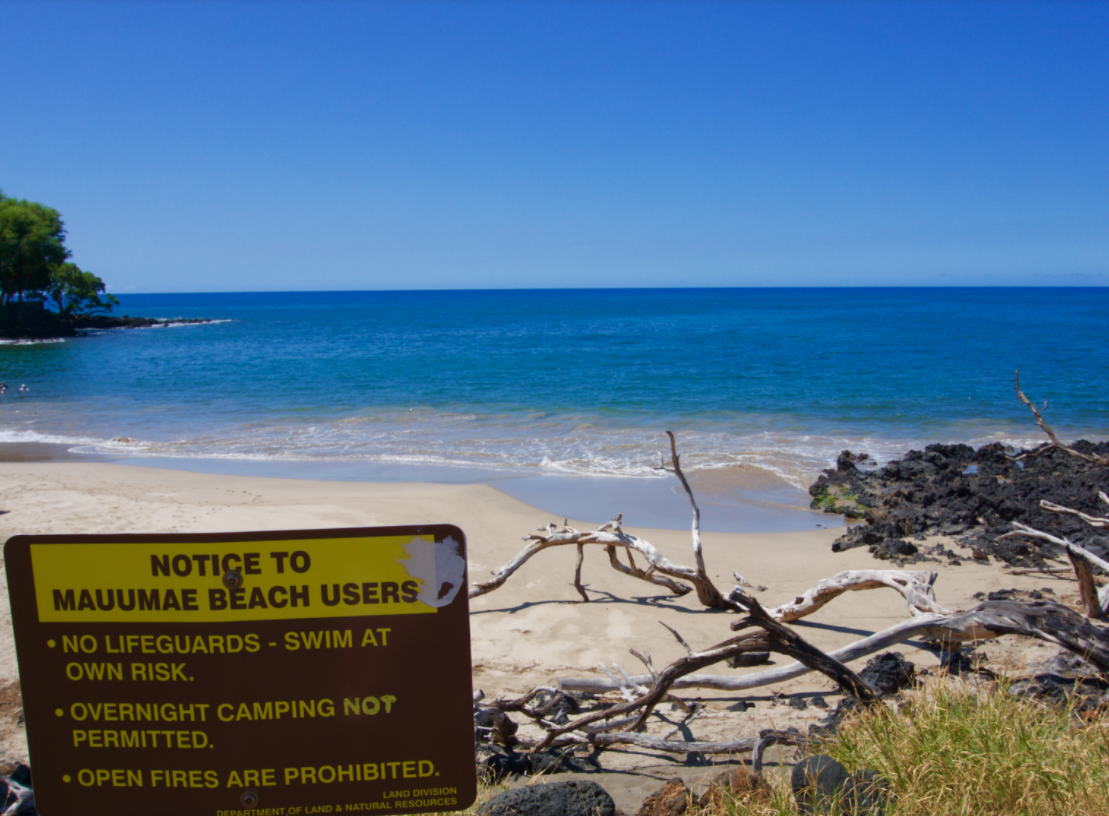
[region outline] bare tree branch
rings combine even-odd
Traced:
[[[1019,398],[1034,414],[1037,424],[1051,440],[1047,448],[1042,448],[1032,455],[1037,455],[1050,448],[1058,448],[1075,457],[1099,466],[1109,466],[1109,458],[1082,453],[1060,441],[1053,430],[1048,426],[1042,415],[1041,410],[1036,407],[1020,388],[1019,377],[1019,371],[1016,370],[1014,387]],[[1045,400],[1044,409],[1048,406]]]
[[[694,585],[702,604],[710,608],[721,608],[723,604],[722,596],[708,577],[703,556],[700,528],[700,512],[689,484],[680,466],[680,458],[676,448],[676,441],[673,433],[667,429],[666,433],[669,438],[672,458],[669,466],[662,464],[659,469],[675,474],[678,478],[689,500],[692,511],[692,524],[691,531],[697,572],[701,580]]]
[[[588,739],[589,743],[602,748],[620,744],[630,744],[645,748],[672,753],[728,754],[735,753],[743,753],[753,750],[757,741],[752,738],[727,742],[673,741],[640,733],[624,732],[598,734]]]
[[[1088,616],[1097,619],[1109,617],[1109,584],[1097,590],[1092,570],[1094,566],[1109,574],[1109,563],[1095,555],[1088,550],[1070,541],[1035,529],[1018,522],[1012,522],[1015,531],[1001,535],[999,539],[1023,537],[1044,540],[1062,547],[1066,552],[1076,574],[1084,607]],[[1081,516],[1086,515],[1052,503],[1041,500],[1041,506],[1052,512],[1066,512]]]
[[[0,780],[7,784],[8,792],[16,797],[15,801],[7,808],[3,811],[3,816],[13,816],[34,807],[34,793],[32,789],[21,784],[4,775],[0,775]]]
[[[584,602],[589,602],[589,598],[584,589],[581,582],[581,574],[584,557],[584,545],[578,542],[577,547],[577,559],[575,573],[574,585],[576,589],[581,596]]]
[[[1080,595],[1086,615],[1093,619],[1100,619],[1106,617],[1106,610],[1099,597],[1090,562],[1069,548],[1067,554],[1075,571],[1079,586]]]
[[[869,684],[839,661],[816,648],[767,613],[753,596],[748,595],[737,586],[729,595],[729,600],[747,611],[748,617],[731,623],[731,629],[738,630],[754,625],[764,629],[770,637],[769,649],[792,656],[811,669],[822,672],[834,680],[863,703],[872,703],[878,699],[878,694]]]
[[[695,653],[688,642],[673,628],[661,621],[659,621],[660,625],[667,629],[684,648],[686,649],[687,655],[691,656]]]
[[[752,751],[752,771],[756,774],[761,773],[763,764],[763,755],[766,749],[774,744],[801,745],[807,744],[808,740],[800,734],[792,731],[764,730],[760,734]]]
[[[629,652],[643,663],[648,670],[652,679],[653,680],[657,678],[657,671],[654,666],[649,652],[645,650],[641,653],[633,648],[629,648]]]
[[[591,532],[581,532],[567,525],[559,528],[552,524],[525,538],[530,543],[499,570],[493,572],[493,578],[485,583],[474,583],[469,591],[469,598],[477,597],[497,589],[517,570],[532,557],[543,550],[555,546],[596,544],[612,548],[610,558],[614,566],[624,573],[667,588],[677,595],[683,595],[689,592],[690,588],[665,576],[671,576],[693,582],[700,579],[692,568],[674,564],[660,554],[655,547],[645,540],[625,533],[620,528],[621,515]],[[637,551],[645,557],[653,568],[646,572],[619,564],[615,557],[615,547]]]
[[[833,652],[829,656],[846,664],[900,643],[920,637],[936,640],[948,646],[1016,634],[1036,638],[1063,647],[1089,660],[1104,674],[1109,675],[1109,634],[1093,626],[1082,616],[1058,604],[1042,601],[1031,603],[997,601],[984,603],[966,612],[947,615],[924,615],[904,621]],[[742,691],[783,682],[807,674],[811,669],[799,662],[759,672],[741,676],[689,674],[681,676],[672,683],[671,689],[707,688],[725,691]],[[559,688],[568,691],[601,693],[614,688],[595,678],[566,678],[558,681]],[[650,678],[632,677],[637,682],[649,682]]]
[[[742,653],[757,651],[777,651],[794,657],[810,668],[826,674],[862,701],[868,703],[877,701],[877,694],[870,685],[845,666],[817,649],[767,614],[755,599],[737,587],[726,600],[729,607],[747,613],[747,617],[733,624],[733,628],[755,625],[763,630],[738,636],[701,652],[695,652],[670,664],[658,674],[647,693],[634,700],[586,715],[574,721],[550,730],[546,738],[537,744],[536,751],[548,747],[561,735],[576,731],[599,721],[638,710],[639,714],[632,731],[642,726],[658,704],[678,679],[700,669]],[[614,681],[614,685],[625,686]]]
[[[605,545],[605,549],[612,567],[617,571],[635,578],[664,586],[677,596],[682,596],[689,593],[692,588],[687,585],[672,581],[664,576],[654,574],[654,569],[641,570],[636,564],[631,550],[625,550],[628,557],[629,565],[625,565],[619,561],[615,545]]]
[[[1109,518],[1092,516],[1080,511],[1060,505],[1054,503],[1047,500],[1040,500],[1040,506],[1044,509],[1056,513],[1073,515],[1079,518],[1095,528],[1104,528],[1109,527]],[[1104,491],[1099,491],[1098,496],[1104,502],[1109,503],[1109,498]]]
[[[593,712],[550,732],[545,740],[539,743],[538,749],[545,748],[557,737],[565,733],[577,731],[598,721],[640,710],[632,731],[640,727],[657,703],[662,699],[676,679],[704,667],[723,660],[731,655],[745,651],[766,650],[768,638],[760,632],[731,639],[708,650],[679,659],[661,671],[648,692],[639,698],[598,712]]]
[[[925,614],[950,614],[949,610],[935,602],[933,586],[938,573],[925,571],[875,570],[855,570],[842,572],[830,578],[822,580],[804,594],[796,597],[792,602],[767,610],[767,614],[781,622],[791,622],[812,614],[832,600],[845,592],[890,587],[904,596],[909,604],[910,613],[915,616]]]

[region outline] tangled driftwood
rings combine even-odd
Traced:
[[[877,696],[872,688],[843,664],[907,640],[924,637],[949,646],[1017,634],[1053,643],[1087,660],[1102,674],[1109,678],[1109,634],[1066,607],[1047,601],[1024,603],[1009,601],[985,602],[964,613],[919,615],[835,652],[825,654],[770,617],[753,598],[736,589],[727,600],[747,610],[748,616],[732,624],[738,629],[756,625],[761,631],[748,633],[676,660],[660,672],[645,676],[624,676],[623,682],[593,678],[561,679],[558,690],[598,693],[635,689],[630,699],[559,726],[535,716],[536,723],[547,733],[542,740],[529,744],[536,750],[572,744],[585,744],[600,748],[621,744],[631,744],[674,752],[735,753],[754,750],[756,740],[742,740],[723,743],[678,742],[635,733],[646,721],[655,706],[676,689],[697,688],[737,691],[778,683],[813,671],[821,671],[862,702],[872,702]],[[735,655],[764,649],[794,656],[799,662],[747,676],[720,676],[697,674],[699,670],[725,661]],[[490,706],[506,712],[526,709],[522,703],[540,691],[555,691],[545,686],[516,701],[496,701]]]
[[[564,678],[554,687],[542,686],[517,699],[474,703],[480,709],[501,714],[521,712],[543,731],[541,739],[513,738],[515,744],[537,751],[555,747],[581,745],[599,749],[623,744],[676,753],[753,753],[755,765],[760,765],[763,750],[772,743],[801,744],[805,738],[794,732],[762,731],[759,737],[724,742],[682,741],[669,738],[698,717],[703,709],[672,696],[674,691],[695,687],[736,692],[778,683],[814,671],[822,672],[865,705],[877,701],[877,692],[844,664],[921,636],[938,643],[947,651],[957,651],[961,644],[1015,635],[1040,639],[1076,654],[1109,679],[1109,633],[1089,620],[1109,616],[1109,586],[1097,589],[1094,570],[1109,572],[1109,563],[1079,545],[1017,523],[1008,535],[1042,539],[1063,547],[1074,565],[1088,618],[1054,602],[988,601],[966,611],[950,611],[937,602],[934,591],[936,572],[895,570],[852,570],[822,580],[805,593],[768,610],[739,586],[724,597],[707,576],[700,539],[699,510],[681,467],[673,433],[668,432],[672,459],[659,467],[678,476],[693,510],[692,532],[695,568],[672,563],[647,541],[621,531],[622,515],[590,532],[553,524],[524,539],[530,543],[486,582],[472,585],[470,598],[494,591],[535,554],[553,546],[574,544],[579,550],[574,583],[583,600],[589,601],[580,579],[586,544],[599,544],[606,549],[612,566],[620,572],[665,587],[678,596],[695,590],[702,605],[742,614],[730,627],[743,633],[697,652],[676,631],[667,627],[686,649],[687,655],[656,671],[648,651],[628,650],[647,667],[648,675],[629,675],[620,665],[600,666],[607,678]],[[821,652],[784,624],[812,614],[845,592],[890,587],[906,598],[910,618],[831,653]],[[549,717],[552,707],[566,692],[620,693],[625,700],[557,724]],[[744,665],[744,658],[773,651],[794,657],[798,662],[743,676],[702,674],[702,670],[717,664]],[[657,705],[670,699],[686,711],[686,718],[671,734],[661,738],[640,732]],[[1019,388],[1019,378],[1015,389],[1055,447],[1100,466],[1109,466],[1109,460],[1084,454],[1060,442],[1037,409]],[[1043,501],[1044,510],[1075,515],[1094,527],[1109,527],[1109,520]],[[639,552],[649,566],[641,570],[632,555]],[[617,559],[620,548],[627,554],[628,565]]]

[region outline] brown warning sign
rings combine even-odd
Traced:
[[[4,549],[37,808],[54,816],[78,816],[99,801],[117,812],[232,816],[432,812],[466,808],[476,797],[465,543],[461,530],[444,524],[426,526],[208,535],[16,536]]]

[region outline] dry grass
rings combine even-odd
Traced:
[[[1082,719],[1075,714],[1073,706],[1055,707],[1011,697],[1003,688],[968,690],[937,683],[919,692],[898,711],[883,706],[856,716],[842,727],[835,740],[821,747],[851,770],[873,768],[887,779],[896,798],[887,812],[888,816],[1088,816],[1109,814],[1109,718]],[[737,800],[723,810],[727,816],[781,816],[797,813],[785,779],[774,780],[772,798],[765,802]]]

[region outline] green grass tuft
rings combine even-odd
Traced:
[[[919,692],[898,711],[882,705],[846,721],[835,738],[817,749],[838,759],[849,771],[872,768],[887,779],[895,798],[886,816],[1106,816],[1109,812],[1109,722],[1101,717],[1088,721],[1077,716],[1072,706],[1056,707],[1012,697],[1002,688],[966,692],[939,683]],[[776,779],[769,802],[737,801],[712,816],[782,816],[798,812],[788,791],[788,779]]]

